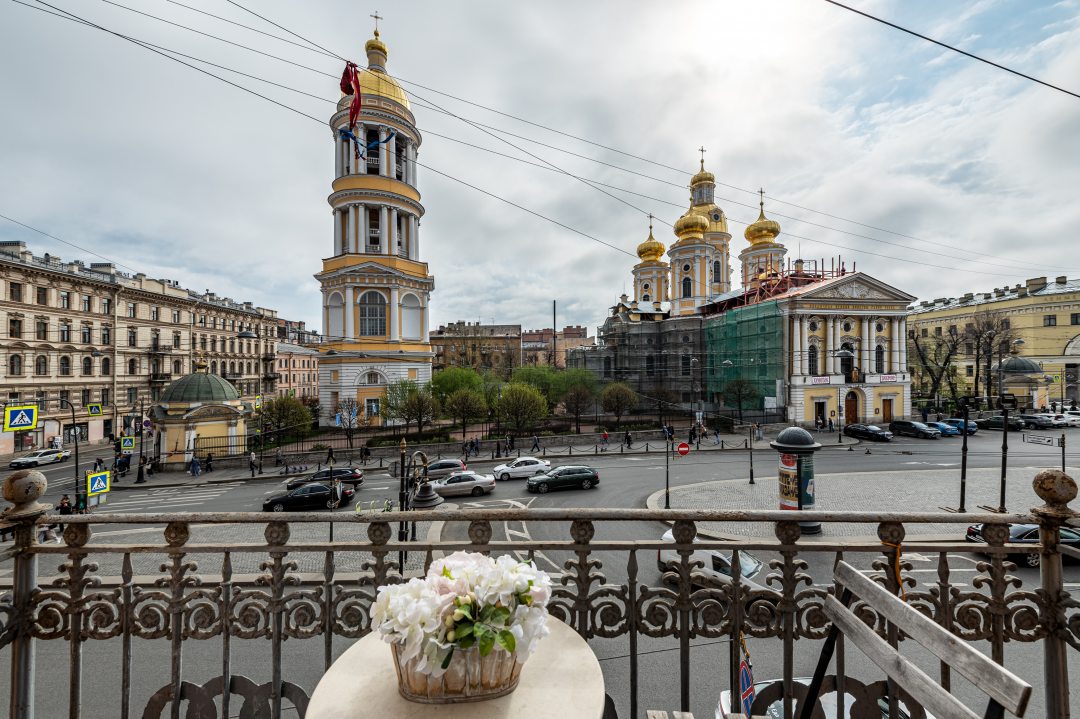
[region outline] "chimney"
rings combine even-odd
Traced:
[[[1005,294],[1005,289],[995,288],[994,292],[994,296],[997,297],[1003,297]]]
[[[1024,297],[1028,295],[1028,291],[1027,291],[1026,287],[1021,287],[1017,289],[1017,296],[1020,297]]]
[[[967,302],[973,300],[974,296],[974,294],[970,292],[966,293],[966,295],[965,293],[961,299],[962,301]]]
[[[26,251],[26,243],[22,241],[0,241],[0,254],[19,256]]]
[[[1068,280],[1066,276],[1058,276],[1055,281],[1057,285],[1062,285],[1067,284]]]
[[[1047,278],[1045,277],[1032,278],[1027,280],[1026,283],[1027,290],[1031,293],[1037,292],[1043,289],[1047,284]]]

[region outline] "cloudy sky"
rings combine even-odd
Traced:
[[[1079,277],[1080,100],[981,64],[818,0],[717,0],[697,2],[398,2],[368,7],[353,0],[241,2],[318,45],[360,61],[378,8],[391,73],[403,80],[422,132],[420,187],[427,212],[422,224],[422,252],[436,278],[432,326],[458,319],[550,326],[551,300],[558,300],[560,324],[597,325],[629,283],[634,248],[647,236],[647,212],[657,215],[656,238],[671,244],[671,225],[684,211],[701,144],[732,225],[734,254],[743,249],[742,228],[756,217],[756,188],[765,187],[768,213],[782,223],[790,257],[835,257],[923,299],[987,290],[1042,275]],[[269,307],[318,327],[320,296],[313,275],[332,248],[328,195],[334,166],[329,128],[114,37],[12,2],[0,4],[0,212],[139,271]],[[104,0],[48,0],[52,4],[125,34],[309,93],[310,97],[208,66],[200,66],[325,121],[331,114],[342,64],[224,0],[122,0],[123,5],[302,64],[303,69],[170,25]],[[850,0],[859,8],[1053,83],[1080,90],[1080,1]],[[25,240],[36,252],[89,260],[97,257],[0,220],[0,240]],[[192,7],[286,38],[287,42],[198,13]],[[601,183],[609,196],[543,164]],[[468,187],[464,182],[522,206],[561,226]],[[508,144],[447,113],[483,124]]]

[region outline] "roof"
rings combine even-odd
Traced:
[[[1062,294],[1080,292],[1080,279],[1068,279],[1060,276],[1056,281],[1051,281],[1038,289],[1031,289],[1033,281],[1029,280],[1027,285],[1018,284],[1014,287],[998,288],[990,292],[975,293],[958,298],[942,298],[912,306],[908,312],[913,315],[943,310],[992,304],[1024,297],[1045,297]]]
[[[164,403],[225,402],[239,400],[239,394],[235,387],[220,376],[202,371],[198,371],[170,383],[162,393],[160,401]]]

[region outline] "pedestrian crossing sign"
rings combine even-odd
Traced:
[[[102,405],[99,403],[91,403],[86,405],[87,409],[88,415],[93,416],[98,416],[102,415]]]
[[[3,431],[7,432],[14,431],[23,431],[37,429],[38,407],[35,405],[26,405],[24,406],[8,406],[4,408],[4,418]]]
[[[121,449],[122,453],[127,454],[133,454],[135,447],[135,437],[121,437]]]
[[[262,399],[261,395],[256,395],[254,399],[254,405],[255,409],[260,409],[262,405]]]
[[[110,472],[106,470],[101,472],[91,473],[87,474],[87,495],[91,497],[97,495],[106,493],[110,491]]]

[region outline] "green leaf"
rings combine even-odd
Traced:
[[[486,623],[490,623],[493,613],[497,609],[493,605],[489,605],[482,608],[479,614],[479,620]]]
[[[485,627],[482,633],[479,634],[478,641],[479,652],[481,656],[486,656],[490,654],[494,647],[496,639],[496,634]]]
[[[457,640],[473,635],[474,630],[474,624],[463,622],[456,625],[455,630]]]
[[[499,646],[508,652],[513,653],[516,647],[516,637],[508,630],[503,630],[498,633],[496,640]]]
[[[472,647],[475,643],[475,637],[469,636],[463,639],[459,638],[456,642],[457,646],[464,650]]]
[[[474,621],[474,617],[473,612],[472,605],[467,604],[457,607],[463,613],[464,617],[470,621]]]
[[[503,607],[495,607],[489,622],[494,625],[505,625],[511,614],[509,608]]]
[[[452,645],[447,655],[440,666],[443,670],[447,669],[452,659],[454,652],[454,648]]]

